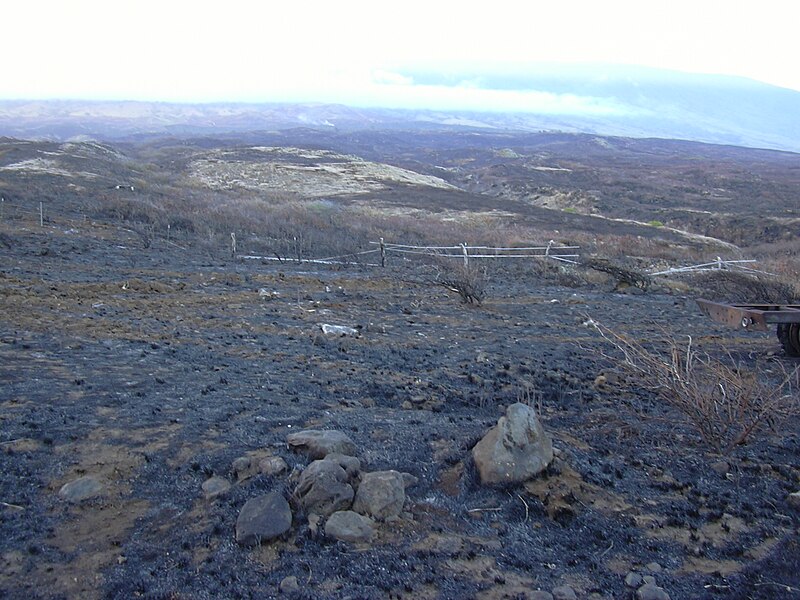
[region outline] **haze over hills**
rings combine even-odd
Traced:
[[[800,152],[800,92],[735,77],[691,74],[645,68],[580,66],[554,68],[539,66],[529,72],[458,68],[444,74],[410,70],[384,74],[379,91],[363,98],[364,108],[330,103],[228,103],[180,104],[153,102],[62,100],[0,100],[0,136],[61,140],[76,138],[113,139],[147,135],[190,135],[259,130],[275,130],[308,127],[331,130],[398,129],[431,129],[524,131],[549,130],[623,136],[667,138]]]

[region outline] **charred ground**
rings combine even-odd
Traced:
[[[718,300],[746,300],[747,288],[715,287],[712,281],[667,281],[644,292],[619,288],[606,275],[527,264],[490,265],[487,298],[481,307],[465,307],[448,290],[430,284],[428,265],[398,260],[385,269],[232,259],[227,236],[237,231],[240,252],[309,257],[362,251],[378,236],[430,241],[579,242],[585,250],[638,268],[729,253],[756,256],[796,281],[797,207],[798,155],[666,142],[561,135],[343,134],[297,131],[224,140],[172,140],[114,145],[29,143],[5,139],[0,147],[0,194],[6,199],[0,224],[0,397],[2,426],[0,484],[0,588],[8,597],[248,597],[276,595],[284,577],[298,576],[302,597],[515,598],[567,584],[581,597],[631,597],[624,578],[631,572],[652,573],[673,598],[792,598],[800,587],[796,563],[799,513],[786,499],[800,487],[797,421],[764,431],[726,457],[710,452],[684,417],[618,369],[591,319],[659,348],[666,335],[684,335],[777,377],[797,362],[783,358],[773,337],[730,333],[701,318],[693,296],[720,289]],[[340,429],[355,441],[365,470],[398,469],[418,477],[401,520],[379,525],[377,538],[366,546],[350,546],[312,533],[301,511],[285,539],[253,549],[237,546],[233,528],[244,501],[267,490],[292,495],[292,474],[235,481],[231,463],[242,455],[279,455],[296,471],[308,462],[286,448],[286,435],[302,428]],[[499,490],[480,486],[468,451],[510,404],[521,400],[537,407],[560,455],[541,480]],[[242,186],[236,171],[265,159],[256,146],[327,150],[326,159],[279,156],[270,168],[303,175],[282,189]],[[345,171],[347,193],[309,197],[309,185],[352,166],[351,156],[437,178],[452,187],[397,181],[397,171]],[[69,505],[57,495],[63,484],[88,473],[104,482],[102,495]],[[213,189],[195,176],[197,160],[218,160],[229,185]],[[235,482],[227,496],[205,500],[200,485],[213,473]],[[321,334],[320,322],[356,327],[360,336],[333,338]],[[708,211],[709,230],[696,228],[685,209]],[[370,176],[367,192],[351,192]],[[38,202],[44,203],[44,226],[39,225]],[[713,228],[725,221],[733,233]]]

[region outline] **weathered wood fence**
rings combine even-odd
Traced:
[[[499,259],[522,258],[550,259],[571,264],[577,264],[579,256],[578,251],[581,247],[556,245],[554,241],[550,241],[546,246],[512,247],[478,246],[463,243],[456,246],[424,246],[388,243],[383,238],[378,242],[369,242],[373,245],[378,245],[381,258],[381,266],[386,266],[388,253],[396,253],[406,255],[417,255],[450,258],[461,258],[467,268],[471,259]]]
[[[320,258],[280,258],[273,256],[239,255],[239,259],[252,259],[266,261],[274,261],[318,264],[376,266],[387,267],[389,253],[424,256],[462,259],[467,267],[472,259],[502,259],[523,258],[548,259],[571,264],[577,264],[579,256],[578,251],[580,247],[556,245],[553,240],[545,246],[519,247],[501,247],[469,245],[465,243],[452,246],[425,246],[389,243],[382,239],[377,242],[368,242],[378,248],[343,255]],[[374,254],[380,254],[380,264],[356,262],[356,258]]]
[[[715,261],[700,264],[680,267],[676,267],[656,272],[650,273],[650,276],[660,276],[673,275],[698,272],[719,271],[736,271],[753,274],[774,275],[767,272],[751,268],[743,265],[756,263],[757,261],[753,259],[733,260],[723,260],[718,256]]]

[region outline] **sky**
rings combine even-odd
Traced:
[[[543,110],[614,112],[614,105],[576,96],[550,94],[535,90],[485,89],[469,79],[446,85],[417,83],[412,73],[460,71],[476,68],[524,72],[542,63],[638,65],[697,73],[737,75],[800,91],[799,0],[494,0],[490,2],[342,0],[292,2],[231,0],[212,2],[172,0],[8,0],[3,6],[3,57],[0,61],[0,99],[43,99],[152,100],[173,102],[258,101],[333,102],[354,105],[415,106],[477,108],[491,104],[510,108],[534,105]]]

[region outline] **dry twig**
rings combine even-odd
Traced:
[[[703,440],[717,452],[728,453],[744,442],[765,425],[776,426],[790,417],[800,414],[800,394],[794,385],[800,374],[800,367],[788,372],[784,369],[777,383],[758,365],[751,365],[735,360],[729,353],[726,360],[721,360],[695,348],[691,336],[683,343],[666,336],[667,350],[663,353],[650,351],[637,341],[613,331],[594,321],[594,328],[622,355],[621,365],[640,380],[642,384],[656,391],[662,399],[682,412],[696,428]]]

